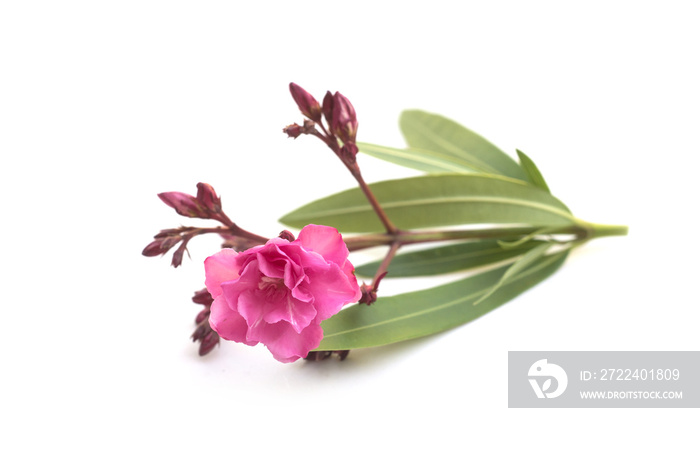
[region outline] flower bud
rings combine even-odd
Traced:
[[[334,127],[333,126],[333,109],[334,105],[333,96],[328,90],[324,97],[323,102],[322,111],[325,118],[330,128]]]
[[[285,127],[283,130],[284,133],[288,135],[288,137],[296,139],[299,135],[303,134],[303,127],[299,126],[299,125],[295,123]]]
[[[288,230],[282,230],[284,231],[280,232],[279,237],[286,240],[290,242],[294,241],[295,239],[294,235]]]
[[[162,240],[155,240],[147,245],[142,252],[142,255],[149,257],[153,257],[161,254],[165,252],[161,248]]]
[[[196,324],[198,325],[205,321],[206,320],[208,320],[210,313],[211,312],[209,308],[205,308],[197,314],[195,321]]]
[[[193,341],[197,341],[203,339],[208,333],[212,331],[210,326],[207,324],[203,324],[205,325],[198,325],[198,326],[191,336],[191,337]]]
[[[218,197],[213,187],[209,184],[201,182],[197,184],[197,195],[196,199],[201,206],[213,213],[220,213],[222,209],[220,196]]]
[[[208,290],[205,288],[194,293],[192,300],[194,303],[209,306],[213,303],[213,299],[211,295]]]
[[[182,239],[179,235],[175,236],[162,236],[156,235],[155,237],[156,239],[147,245],[142,252],[143,256],[152,257],[159,255],[164,254],[168,251]]]
[[[171,261],[171,265],[176,268],[180,266],[182,262],[184,256],[184,252],[186,251],[187,242],[185,240],[180,246],[174,253]]]
[[[219,343],[220,338],[218,334],[212,330],[212,331],[203,338],[200,345],[199,351],[199,355],[203,356],[207,354],[213,350],[215,346]]]
[[[358,125],[354,108],[348,99],[337,91],[333,96],[333,104],[331,130],[343,143],[354,142],[356,136]]]
[[[159,193],[158,196],[165,204],[175,209],[178,214],[187,217],[210,218],[210,216],[206,209],[202,206],[196,198],[187,194],[179,192],[167,192],[163,193]]]
[[[359,150],[356,145],[352,142],[347,142],[341,149],[341,155],[343,159],[346,163],[351,165],[356,163],[356,155]]]
[[[322,113],[321,108],[317,100],[309,93],[299,86],[294,83],[290,83],[289,87],[292,96],[299,108],[302,114],[316,122],[320,121]]]

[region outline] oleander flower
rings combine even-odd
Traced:
[[[354,274],[354,268],[348,259],[348,249],[340,234],[335,228],[317,225],[308,225],[301,230],[297,239],[292,241],[280,238],[270,239],[267,243],[238,253],[232,249],[224,249],[205,260],[206,286],[215,301],[211,304],[210,325],[222,338],[251,345],[263,343],[278,361],[291,362],[303,357],[318,346],[324,336],[320,323],[337,313],[344,305],[358,301],[362,295]]]

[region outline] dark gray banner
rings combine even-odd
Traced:
[[[611,351],[509,351],[508,356],[508,407],[513,408],[700,408],[700,351],[658,351]]]

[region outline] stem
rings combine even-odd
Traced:
[[[226,226],[227,232],[225,231],[222,233],[228,233],[233,235],[238,236],[251,240],[260,244],[265,244],[269,239],[248,231],[241,228],[232,221],[230,219],[225,213],[221,212],[218,215],[218,220],[222,222]]]
[[[314,128],[310,130],[308,134],[312,134],[324,142],[336,155],[343,163],[353,176],[358,183],[360,188],[382,223],[388,233],[396,235],[399,231],[390,220],[362,176],[359,166],[354,160],[351,161],[342,155],[342,150],[336,139],[329,134],[321,124],[322,129],[326,135],[322,134]]]
[[[375,211],[375,212],[386,229],[387,233],[395,235],[400,233],[399,231],[394,225],[388,217],[371,190],[364,180],[360,172],[359,168],[355,163],[355,169],[357,170],[349,169],[355,178],[364,194]]]
[[[506,227],[502,228],[454,230],[410,231],[399,231],[395,233],[378,233],[344,238],[350,252],[378,246],[397,244],[402,245],[457,240],[499,239],[509,240],[538,232],[543,227]],[[575,240],[589,240],[597,237],[626,235],[628,228],[623,226],[613,226],[593,224],[585,222],[549,230],[546,235],[558,235],[562,234],[575,235]]]
[[[382,261],[373,278],[372,284],[372,288],[376,293],[380,280],[387,274],[389,265],[393,259],[401,245],[398,241],[393,243],[392,243],[390,248],[385,257]]]
[[[585,227],[590,231],[590,239],[601,237],[610,236],[627,236],[629,229],[627,226],[619,225],[606,225],[590,223],[584,222]]]

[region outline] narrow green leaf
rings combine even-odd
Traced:
[[[535,247],[520,257],[508,268],[501,278],[490,290],[478,299],[474,304],[478,304],[488,298],[506,283],[510,278],[515,276],[544,255],[551,245],[550,243],[543,243]]]
[[[505,260],[518,256],[540,244],[540,241],[532,241],[506,249],[501,248],[498,240],[481,240],[454,244],[396,255],[389,266],[387,278],[394,278],[420,276],[435,275],[470,269]],[[381,261],[376,261],[356,267],[355,271],[356,275],[370,277],[376,273]]]
[[[522,180],[528,181],[527,176],[518,163],[490,142],[481,136],[453,121],[442,116],[418,110],[407,110],[402,113],[399,121],[401,130],[409,146],[413,149],[424,150],[436,153],[447,154],[463,160],[471,166],[476,167],[483,172],[502,175]]]
[[[517,154],[520,160],[521,165],[527,176],[530,182],[534,185],[548,192],[551,192],[541,173],[538,168],[532,160],[525,154],[521,150],[516,149]]]
[[[322,323],[325,336],[317,350],[336,350],[378,346],[429,335],[461,325],[475,319],[509,301],[554,273],[564,263],[568,250],[540,258],[525,269],[510,277],[497,293],[475,305],[475,300],[491,289],[501,278],[508,268],[507,266],[482,273],[448,284],[429,289],[388,297],[380,297],[378,301],[370,306],[362,304],[349,307]]]
[[[515,241],[511,241],[497,240],[498,245],[503,249],[507,249],[519,247],[533,240],[537,236],[544,235],[552,232],[556,230],[552,228],[544,228],[536,230],[532,233],[522,237]]]
[[[374,157],[403,166],[429,173],[462,172],[484,172],[481,168],[470,163],[462,158],[447,154],[431,152],[426,150],[413,149],[409,148],[405,149],[400,149],[365,143],[356,143],[361,152]]]
[[[546,227],[571,225],[577,222],[562,202],[549,194],[525,182],[495,175],[466,174],[440,174],[384,181],[369,186],[390,219],[399,229],[410,229],[452,225],[475,224],[520,224]],[[371,232],[383,229],[374,211],[358,187],[309,203],[282,217],[281,222],[292,227],[301,228],[308,224],[319,224],[333,226],[343,232]]]

